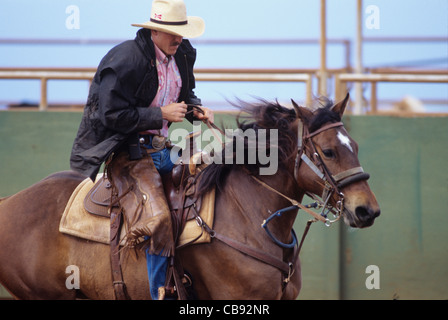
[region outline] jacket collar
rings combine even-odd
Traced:
[[[140,48],[148,59],[155,59],[155,51],[154,44],[151,38],[151,30],[143,28],[138,31],[135,40]],[[191,45],[188,40],[184,39],[176,52],[175,56],[181,55],[182,56],[185,54],[189,55],[194,53],[194,49]]]
[[[146,57],[150,60],[155,58],[155,51],[154,44],[151,38],[151,30],[143,28],[137,32],[137,35],[135,39],[135,40],[138,45],[143,52]]]
[[[183,39],[182,43],[174,56],[175,60],[180,72],[182,80],[182,86],[180,94],[180,101],[187,99],[188,93],[190,89],[190,76],[192,76],[193,70],[193,66],[196,56],[196,52],[187,39]],[[156,65],[155,61],[156,57],[155,51],[154,44],[151,38],[151,30],[143,28],[137,32],[135,40],[141,50],[146,58],[150,61],[152,68]]]

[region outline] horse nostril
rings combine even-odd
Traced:
[[[379,208],[378,210],[374,212],[374,216],[376,219],[379,215],[380,217],[381,211]]]
[[[369,207],[362,206],[358,206],[355,211],[356,215],[361,221],[365,221],[372,220],[376,218],[380,215],[381,211],[378,209],[379,210],[375,210]]]

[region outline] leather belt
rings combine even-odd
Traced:
[[[166,137],[158,135],[140,135],[139,140],[140,144],[149,149],[154,149],[157,151],[161,150],[167,147],[172,147],[171,141]]]

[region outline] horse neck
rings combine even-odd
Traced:
[[[228,204],[231,209],[231,215],[227,208],[226,216],[231,220],[232,229],[240,229],[239,232],[249,233],[247,232],[264,232],[260,226],[263,221],[273,213],[280,209],[291,206],[291,202],[277,193],[262,185],[244,170],[240,169],[233,169],[230,173],[227,179],[223,195],[224,199],[223,203]],[[284,195],[297,201],[301,201],[304,193],[300,192],[291,174],[284,170],[279,170],[275,175],[257,176],[257,178]],[[286,242],[290,241],[290,233],[297,214],[296,210],[284,214],[281,218],[272,220],[269,227],[272,232],[282,241]]]

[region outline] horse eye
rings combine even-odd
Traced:
[[[330,149],[324,149],[326,150],[322,150],[323,154],[325,157],[330,159],[335,158],[335,156],[334,152]]]

